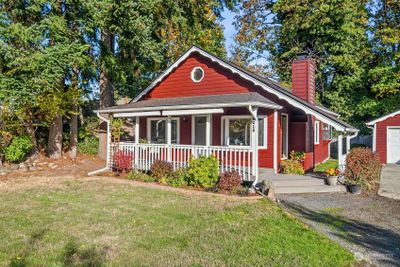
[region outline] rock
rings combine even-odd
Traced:
[[[22,169],[27,167],[27,164],[25,163],[20,163],[19,165],[19,169]]]
[[[18,170],[19,169],[19,165],[15,164],[12,164],[10,167],[11,170]]]
[[[30,166],[29,169],[29,171],[34,171],[38,170],[38,167],[34,166]]]
[[[3,176],[9,174],[11,171],[9,169],[3,168],[0,170],[0,176]]]
[[[21,167],[19,167],[18,171],[23,171],[21,172],[26,171],[28,170],[28,169],[25,165]]]
[[[58,165],[51,165],[50,167],[50,165],[48,166],[52,169],[57,169],[58,167]]]

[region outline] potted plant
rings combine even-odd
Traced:
[[[360,194],[362,190],[362,185],[361,181],[350,181],[346,180],[346,184],[349,192],[355,194]]]
[[[325,180],[328,185],[332,186],[336,185],[338,180],[339,170],[334,168],[330,168],[326,170],[325,175],[326,173],[326,178]]]

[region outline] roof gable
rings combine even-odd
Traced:
[[[393,117],[400,114],[400,110],[398,110],[389,114],[378,118],[372,121],[365,123],[369,126],[371,126],[377,123],[385,120],[391,117]]]
[[[238,79],[229,71],[216,64],[204,57],[196,53],[191,54],[178,66],[167,75],[156,85],[144,95],[141,99],[163,98],[172,97],[198,96],[205,95],[231,94],[240,93],[247,93],[252,91],[250,83],[242,79]],[[199,82],[194,82],[191,78],[192,69],[199,67],[204,71],[204,78]]]
[[[193,46],[186,52],[174,63],[169,67],[160,75],[134,99],[131,101],[134,102],[138,101],[145,96],[166,77],[171,73],[184,61],[192,54],[198,54],[208,59],[234,74],[238,75],[247,81],[257,86],[281,99],[285,100],[289,105],[302,110],[307,114],[313,115],[319,120],[332,126],[338,131],[347,132],[357,132],[357,129],[339,119],[335,116],[324,111],[292,94],[291,92],[277,83],[271,80],[250,72],[231,63],[212,55],[200,48]]]

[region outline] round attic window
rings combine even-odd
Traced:
[[[197,67],[193,68],[193,69],[191,73],[191,79],[194,80],[192,81],[197,83],[200,82],[204,77],[204,70],[200,67]]]

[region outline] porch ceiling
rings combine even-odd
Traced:
[[[117,106],[110,107],[103,109],[97,110],[94,112],[103,113],[128,112],[142,111],[169,110],[197,109],[208,108],[237,107],[246,107],[250,105],[253,106],[274,109],[280,109],[283,107],[255,92],[250,93],[230,94],[209,95],[203,96],[182,97],[172,98],[164,98],[144,100]]]

